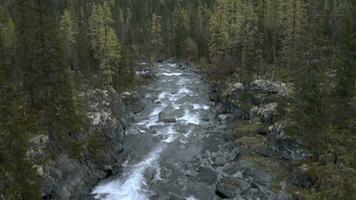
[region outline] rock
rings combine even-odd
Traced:
[[[215,161],[215,165],[217,166],[221,166],[225,165],[226,161],[226,158],[224,156],[220,156],[216,158]]]
[[[272,195],[271,196],[268,200],[292,200],[292,196],[286,192],[285,191],[281,191],[277,193]]]
[[[236,90],[243,89],[243,84],[241,83],[236,83],[234,84],[233,85],[233,89]]]
[[[261,200],[261,198],[259,196],[259,191],[255,188],[251,188],[245,195],[245,199],[248,200]]]
[[[227,97],[231,99],[239,99],[242,92],[244,88],[243,84],[238,82],[236,83],[228,83],[227,89],[224,91],[223,92],[222,96]]]
[[[216,189],[217,193],[220,197],[229,198],[233,198],[237,196],[238,194],[242,194],[252,187],[250,185],[248,182],[232,177],[223,177],[217,182]]]
[[[44,176],[44,171],[42,167],[38,165],[34,165],[34,169],[35,167],[36,169],[37,174],[41,177]]]
[[[209,184],[209,185],[215,183],[217,179],[217,175],[215,171],[209,168],[205,167],[199,167],[199,169],[197,171],[197,176],[195,177],[199,182],[203,182]]]
[[[217,117],[222,121],[225,121],[227,119],[228,115],[226,114],[221,114]]]
[[[287,122],[277,122],[269,128],[267,135],[267,140],[272,150],[278,153],[285,159],[294,161],[298,161],[307,159],[309,155],[308,154],[307,150],[303,149],[300,144],[301,143],[297,139],[290,136],[286,135],[284,129],[289,126]]]
[[[31,139],[30,138],[29,144],[30,142],[31,147],[42,148],[46,146],[48,142],[49,138],[48,135],[45,135],[41,134],[36,136]]]
[[[234,161],[240,154],[240,152],[239,148],[235,147],[236,148],[232,148],[234,149],[229,153],[228,158],[230,161]]]
[[[257,110],[257,114],[260,118],[260,120],[264,123],[274,123],[276,120],[278,116],[277,107],[278,107],[278,103],[274,102],[272,103],[268,103],[270,104],[265,105]]]
[[[232,200],[244,200],[244,198],[240,195],[239,194]]]
[[[91,122],[86,133],[76,132],[73,138],[79,142],[84,141],[92,143],[80,149],[79,155],[73,156],[69,149],[58,148],[58,145],[55,140],[50,141],[52,154],[49,155],[47,151],[42,154],[37,154],[42,157],[33,159],[30,155],[31,161],[37,165],[36,172],[41,178],[40,186],[43,199],[87,199],[88,192],[98,180],[102,179],[114,172],[113,165],[122,163],[122,146],[129,115],[128,111],[120,96],[117,92],[97,89],[94,89],[80,95],[81,101],[88,105],[88,112]],[[30,147],[35,148],[28,151],[38,151],[38,147],[48,142],[48,136],[42,135],[32,139]],[[95,149],[100,146],[101,150]]]
[[[235,166],[236,166],[237,170],[242,172],[244,177],[249,177],[253,182],[253,184],[257,184],[262,185],[268,187],[272,187],[273,181],[274,180],[273,176],[268,173],[267,173],[256,168],[253,163],[243,160],[239,160]]]
[[[268,80],[258,79],[259,80],[255,80],[252,84],[252,89],[255,91],[266,94],[277,94],[281,96],[287,97],[290,96],[291,92],[291,87],[289,87],[286,83],[278,82],[273,82]]]
[[[302,165],[297,167],[292,171],[290,179],[291,183],[292,183],[297,186],[302,187],[309,187],[313,185],[313,178],[312,180],[310,169],[308,165],[304,164]]]
[[[169,123],[174,123],[176,122],[176,118],[168,115],[168,114],[164,112],[160,112],[159,115],[159,120],[160,122]]]

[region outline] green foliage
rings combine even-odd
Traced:
[[[112,27],[113,21],[110,6],[105,2],[101,5],[93,4],[91,15],[89,21],[89,28],[90,46],[95,58],[99,63],[99,67],[101,71],[102,77],[103,87],[111,87],[113,84],[113,79],[117,74],[121,57],[121,45],[115,31]]]
[[[295,89],[295,107],[294,120],[301,131],[303,137],[305,142],[309,144],[309,147],[313,149],[316,153],[322,149],[319,149],[326,145],[326,135],[325,131],[327,127],[325,109],[326,111],[325,98],[325,94],[322,87],[322,80],[315,67],[316,66],[306,66],[303,73],[296,84]]]
[[[152,39],[151,42],[153,50],[153,60],[155,60],[159,58],[161,54],[161,51],[163,47],[163,43],[161,33],[162,32],[161,27],[161,16],[158,16],[155,14],[152,15],[151,35]]]

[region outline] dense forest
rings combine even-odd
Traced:
[[[50,140],[73,157],[77,157],[86,141],[78,143],[76,134],[86,132],[88,120],[86,107],[79,95],[89,88],[97,88],[120,91],[137,85],[134,67],[139,60],[154,62],[173,57],[199,65],[213,82],[223,84],[226,79],[233,78],[247,86],[258,77],[274,81],[292,82],[295,88],[294,99],[288,116],[299,128],[295,132],[313,153],[312,161],[322,166],[326,174],[333,174],[332,184],[319,186],[315,199],[351,199],[355,194],[356,151],[354,147],[356,128],[355,113],[352,108],[355,103],[356,51],[356,1],[351,0],[147,0],[1,0],[0,5],[0,178],[0,199],[40,199],[38,181],[31,163],[27,158],[28,141],[34,135],[40,133],[48,135]],[[323,163],[323,155],[334,154],[335,167]],[[246,90],[246,105],[249,100]]]

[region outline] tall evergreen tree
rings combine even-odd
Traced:
[[[92,13],[89,22],[89,32],[91,48],[94,54],[95,59],[98,60],[100,68],[102,75],[103,85],[107,87],[112,86],[114,82],[113,78],[117,76],[120,60],[122,56],[121,53],[121,45],[119,41],[115,31],[112,27],[113,18],[112,20],[110,7],[105,2],[101,5],[94,4],[92,9]]]
[[[217,63],[223,59],[227,55],[229,48],[229,39],[230,41],[229,35],[228,20],[227,5],[227,1],[225,0],[218,0],[216,5],[215,10],[210,19],[209,28],[211,36],[210,35],[209,45],[210,59],[215,63]]]
[[[151,42],[153,49],[153,60],[160,58],[161,53],[163,45],[163,43],[161,33],[161,16],[157,16],[156,14],[153,14],[152,17],[151,34],[151,38],[152,36]]]

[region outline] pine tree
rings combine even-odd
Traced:
[[[228,20],[227,5],[227,1],[225,0],[218,0],[217,5],[215,8],[215,10],[210,19],[209,26],[210,34],[211,34],[209,42],[209,46],[210,58],[214,63],[217,63],[222,60],[226,56],[227,56],[229,48],[229,39],[230,41],[229,35]]]
[[[161,33],[161,16],[158,16],[155,14],[152,15],[151,35],[152,39],[151,42],[153,49],[153,60],[154,60],[158,59],[161,55],[161,51],[163,46],[163,43]]]
[[[341,34],[342,35],[341,50],[337,64],[337,79],[336,92],[338,97],[343,99],[347,102],[352,98],[353,94],[356,75],[356,64],[355,51],[354,47],[356,43],[356,39],[355,22],[356,16],[355,12],[356,10],[356,6],[349,2],[344,4],[344,9],[343,26],[342,24],[343,30]]]
[[[265,51],[267,56],[267,61],[272,64],[272,73],[271,77],[272,81],[274,79],[275,69],[278,63],[277,62],[278,56],[278,52],[279,48],[278,47],[281,36],[282,30],[282,10],[283,8],[281,2],[283,0],[266,0],[264,14],[265,39],[266,45]]]
[[[38,185],[38,181],[35,176],[35,172],[27,157],[26,153],[28,148],[27,142],[28,136],[25,131],[23,121],[24,123],[23,107],[21,106],[22,100],[19,94],[19,88],[18,71],[14,64],[16,48],[16,27],[12,18],[8,18],[1,22],[0,23],[0,79],[0,163],[0,198],[7,199],[36,199],[40,198]]]
[[[69,60],[68,61],[70,65],[73,65],[74,47],[76,43],[76,39],[75,37],[77,33],[75,30],[75,26],[74,21],[69,11],[66,9],[61,17],[60,24],[60,30],[66,56]]]
[[[188,37],[185,42],[185,46],[186,54],[187,59],[192,60],[193,60],[193,61],[197,59],[198,53],[198,49],[196,44],[192,39],[191,37]]]
[[[91,48],[94,54],[95,59],[98,60],[101,73],[103,77],[103,85],[106,87],[111,87],[114,82],[114,78],[117,74],[120,60],[122,56],[121,53],[121,45],[114,30],[111,25],[113,21],[110,8],[105,2],[101,5],[93,5],[92,12],[89,21],[89,33]]]
[[[289,68],[293,67],[297,67],[297,66],[302,64],[301,61],[305,60],[303,53],[305,49],[306,41],[304,37],[304,32],[306,28],[306,17],[307,19],[306,10],[306,6],[303,0],[294,0],[290,1],[285,1],[285,10],[283,20],[283,25],[285,29],[284,34],[282,54],[283,54],[283,61]]]

